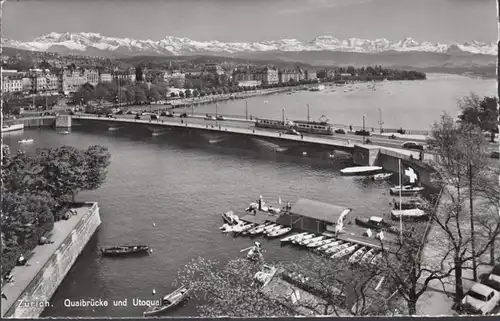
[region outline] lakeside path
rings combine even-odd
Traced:
[[[4,283],[2,287],[2,291],[8,299],[2,298],[1,311],[2,319],[9,310],[20,298],[27,287],[29,287],[39,274],[43,273],[42,270],[51,257],[71,233],[71,232],[80,221],[83,216],[91,209],[92,204],[84,204],[86,206],[75,208],[77,215],[71,215],[68,220],[62,220],[54,223],[54,227],[51,233],[49,240],[54,242],[51,244],[37,245],[32,251],[32,256],[25,254],[28,263],[24,266],[15,266],[11,272],[15,281],[9,283]],[[49,304],[49,302],[41,301],[41,298],[33,298],[33,302],[21,302],[24,304]],[[21,316],[13,315],[10,317],[23,317]],[[25,309],[29,309],[27,306]]]

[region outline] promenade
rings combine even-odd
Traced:
[[[15,281],[8,283],[4,283],[2,287],[2,291],[8,299],[2,298],[1,311],[2,319],[15,303],[31,304],[35,303],[40,304],[44,304],[47,302],[40,302],[37,298],[33,298],[33,302],[17,302],[22,295],[26,288],[28,288],[41,272],[45,265],[70,234],[82,217],[88,212],[92,205],[75,208],[77,215],[71,215],[69,220],[62,220],[54,223],[54,227],[48,239],[54,243],[36,246],[31,253],[25,253],[24,255],[27,260],[26,266],[15,266],[11,272]],[[24,304],[23,307],[27,308]]]

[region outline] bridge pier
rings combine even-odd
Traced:
[[[356,165],[363,166],[374,166],[379,156],[380,148],[376,146],[366,145],[359,145],[355,144],[353,151],[353,160]]]
[[[68,128],[72,127],[72,117],[68,115],[61,115],[56,117],[55,127],[58,128]]]

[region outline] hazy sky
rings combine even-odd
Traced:
[[[477,40],[485,42],[497,41],[496,0],[139,0],[7,0],[3,7],[2,37],[24,41],[52,32],[97,32],[107,36],[125,37],[158,40],[168,36],[188,37],[194,40],[253,41],[293,38],[305,41],[321,35],[330,35],[342,39],[352,37],[372,39],[381,38],[397,40],[410,36],[416,40],[447,43]]]

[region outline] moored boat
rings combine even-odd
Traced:
[[[409,185],[403,185],[402,188],[399,184],[398,186],[392,187],[390,190],[390,195],[395,195],[408,196],[412,196],[420,193],[424,191],[424,187]]]
[[[377,181],[384,180],[391,178],[393,175],[393,173],[378,173],[380,174],[376,174],[371,177],[372,179]]]
[[[376,255],[377,249],[373,248],[368,251],[361,257],[360,262],[365,263],[366,263],[370,262],[372,258]]]
[[[334,239],[323,239],[321,240],[315,241],[308,244],[307,243],[307,247],[312,248],[316,248],[326,244],[328,244],[334,241]]]
[[[301,232],[303,233],[294,234],[281,239],[280,241],[284,243],[287,242],[291,242],[295,239],[304,235],[309,234],[306,232]]]
[[[410,209],[406,210],[392,210],[391,213],[391,218],[394,220],[399,220],[400,218],[404,219],[417,220],[425,220],[429,218],[428,214],[423,210],[419,209]]]
[[[25,144],[34,142],[34,139],[28,138],[27,139],[23,139],[17,142],[20,144]]]
[[[314,233],[309,233],[311,234],[306,234],[298,237],[293,240],[292,243],[294,244],[298,244],[304,240],[306,240],[312,238],[316,236]]]
[[[311,243],[313,243],[319,241],[320,241],[326,238],[325,236],[317,236],[317,237],[306,239],[299,242],[299,244],[305,246]]]
[[[69,131],[65,130],[61,131],[58,133],[61,135],[68,135],[71,133]]]
[[[337,252],[330,257],[333,259],[335,259],[345,257],[345,256],[350,254],[354,252],[358,247],[358,245],[353,245],[349,247],[348,247]]]
[[[362,257],[364,254],[366,250],[366,248],[364,247],[362,247],[355,252],[353,253],[349,259],[350,264],[351,263],[355,263],[359,262]]]
[[[108,256],[122,256],[136,254],[142,254],[149,253],[150,251],[149,246],[145,245],[127,245],[125,246],[116,246],[101,248],[101,251],[103,255]]]
[[[254,228],[254,224],[250,223],[250,224],[239,225],[234,228],[232,232],[236,235],[252,228],[253,226]]]
[[[325,251],[323,252],[328,255],[328,254],[332,254],[347,248],[353,245],[350,243],[344,243],[336,246],[331,247]]]
[[[340,245],[343,242],[341,241],[333,241],[335,242],[328,243],[321,246],[316,249],[319,252],[324,252],[328,250],[328,249],[333,247],[336,246]]]
[[[270,229],[265,230],[264,234],[267,236],[268,235],[283,228],[285,228],[281,225],[277,225]]]
[[[163,297],[161,304],[148,307],[148,309],[144,312],[144,316],[150,316],[159,314],[166,311],[171,308],[178,305],[184,300],[185,300],[191,291],[190,289],[184,286],[180,287],[173,292]]]
[[[13,124],[11,125],[4,125],[1,127],[1,131],[2,133],[7,132],[15,131],[19,130],[23,130],[24,128],[24,124]]]
[[[268,237],[271,238],[278,237],[286,234],[290,232],[293,229],[290,227],[285,227],[273,232],[268,234]]]
[[[239,221],[238,215],[237,217],[232,210],[227,212],[222,214],[222,218],[226,223],[234,225],[238,223]]]
[[[266,232],[270,230],[271,230],[277,226],[279,225],[274,223],[269,225],[265,227],[264,228],[264,232]]]
[[[381,231],[380,230],[396,234],[400,234],[400,229],[394,226],[387,222],[382,218],[377,216],[373,216],[369,218],[362,218],[356,217],[355,220],[356,225],[369,228],[377,231]],[[405,231],[402,233],[409,236],[409,232]]]
[[[379,253],[373,257],[373,258],[370,262],[371,264],[376,265],[382,260],[383,253],[381,252]]]
[[[378,173],[383,170],[383,168],[379,166],[357,166],[355,167],[351,167],[345,168],[341,170],[341,174],[346,175],[361,175],[359,176],[373,175]]]
[[[251,233],[254,232],[254,231],[262,228],[262,229],[269,225],[269,223],[265,222],[267,223],[263,223],[259,225],[258,225],[253,228],[249,230],[248,231],[249,234],[253,234]]]

